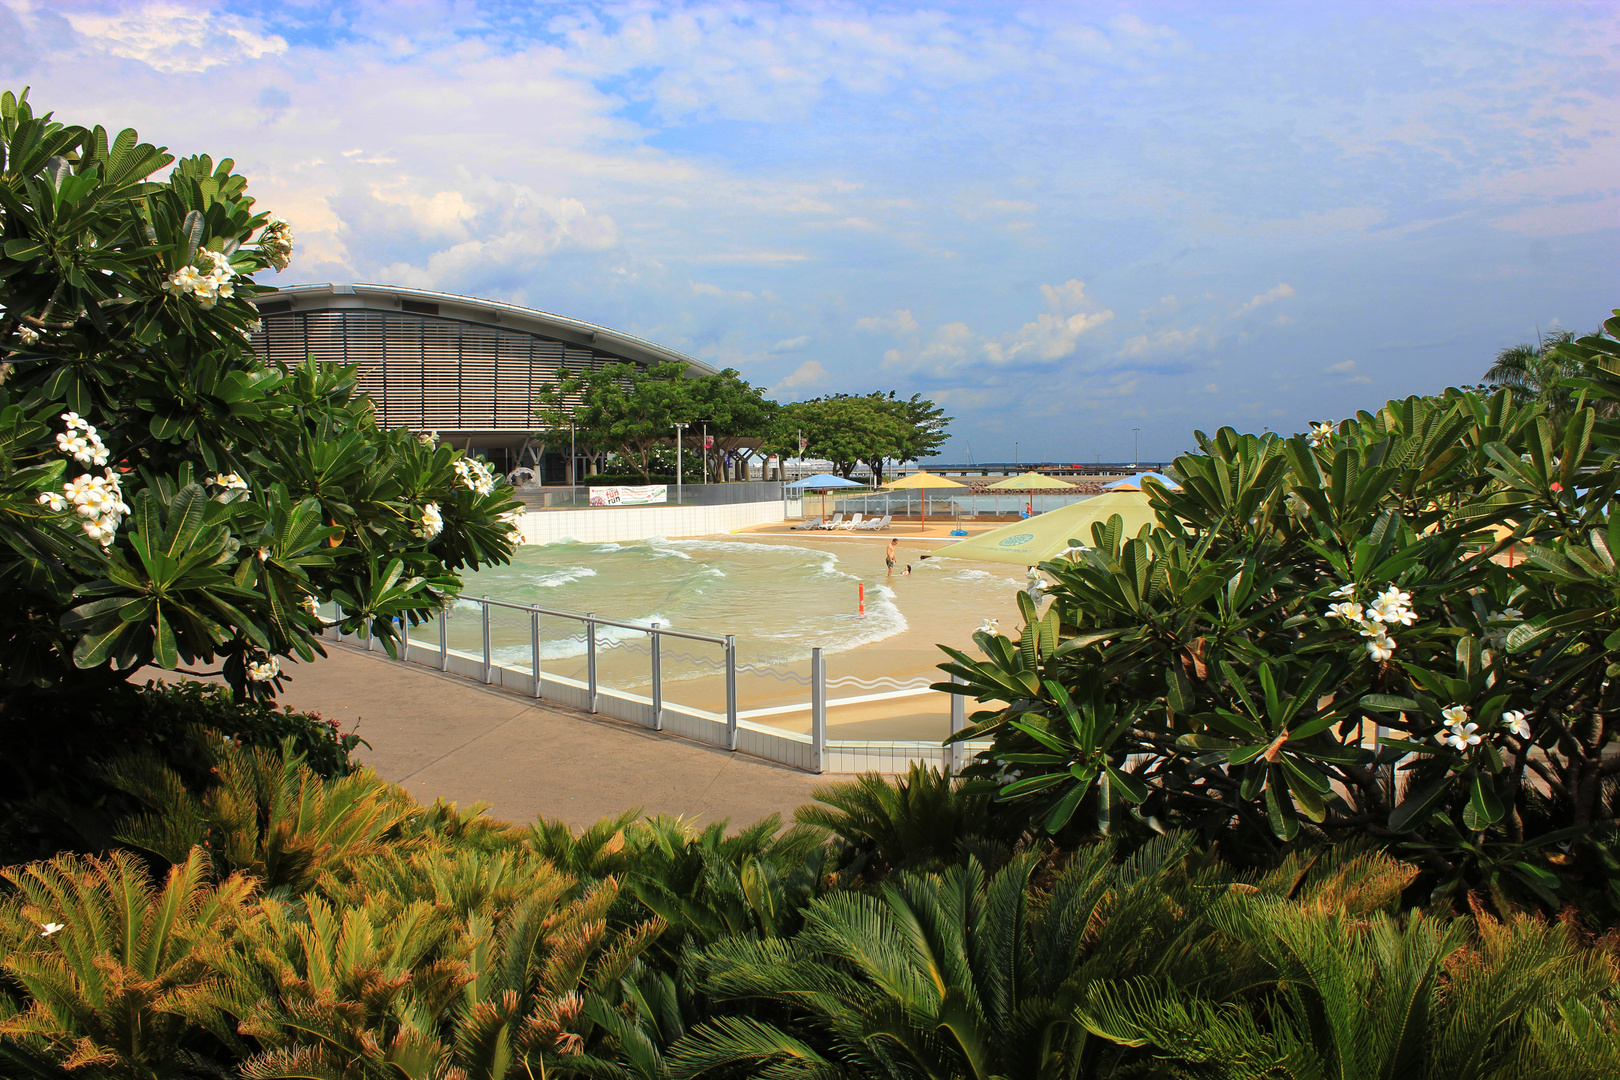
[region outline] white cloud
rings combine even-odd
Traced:
[[[803,349],[811,340],[810,335],[801,335],[796,337],[779,341],[772,346],[770,351],[777,354],[794,352]]]
[[[780,385],[784,388],[812,387],[824,384],[829,380],[830,374],[820,362],[815,360],[807,360],[781,381]]]
[[[1330,366],[1323,370],[1327,373],[1348,373],[1353,371],[1356,367],[1356,361],[1352,359],[1341,362]]]
[[[1164,328],[1129,337],[1121,346],[1117,355],[1127,359],[1142,359],[1161,354],[1177,354],[1212,345],[1218,340],[1218,334],[1210,327],[1202,325],[1182,328]]]
[[[1061,285],[1042,285],[1041,290],[1050,310],[998,341],[984,343],[983,355],[991,364],[1004,365],[1020,362],[1060,360],[1074,352],[1082,335],[1109,321],[1114,312],[1094,303],[1085,293],[1085,284],[1077,279],[1071,279]]]
[[[854,325],[855,330],[876,333],[890,333],[898,336],[915,334],[919,330],[919,325],[909,309],[898,309],[888,316],[869,316],[858,319]]]
[[[1263,306],[1280,300],[1295,297],[1295,291],[1291,286],[1285,283],[1280,283],[1271,289],[1257,295],[1234,311],[1231,317],[1235,319],[1251,312]]]
[[[136,60],[164,73],[194,73],[225,65],[286,53],[288,46],[283,38],[258,32],[255,21],[244,19],[233,12],[212,11],[173,3],[143,3],[111,12],[77,9],[65,5],[56,10],[76,32],[95,41],[115,57]]]

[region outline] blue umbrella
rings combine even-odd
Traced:
[[[1144,479],[1151,478],[1171,490],[1180,490],[1181,484],[1159,472],[1143,472],[1129,478],[1104,485],[1104,490],[1115,490],[1136,491],[1145,490],[1142,485]]]
[[[823,494],[823,516],[825,516],[825,493],[828,489],[854,487],[864,487],[865,485],[833,474],[821,473],[789,483],[785,487],[794,488],[801,488],[806,490],[815,489],[821,490]]]

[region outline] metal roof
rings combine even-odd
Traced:
[[[687,365],[689,375],[714,374],[718,369],[698,359],[638,337],[584,321],[497,301],[455,294],[368,283],[309,283],[278,288],[257,297],[260,306],[291,300],[291,310],[344,309],[411,311],[414,304],[435,308],[432,312],[416,308],[416,313],[469,323],[523,331],[590,348],[644,364],[675,362]]]

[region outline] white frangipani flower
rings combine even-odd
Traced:
[[[51,936],[65,928],[65,925],[55,922],[49,922],[41,924],[41,928],[40,937],[46,937]]]
[[[455,461],[454,468],[458,477],[467,488],[482,496],[490,494],[494,487],[494,479],[482,462],[472,458],[462,457]]]
[[[321,614],[320,609],[320,603],[317,597],[312,594],[306,594],[302,601],[302,605],[305,611],[313,617],[319,619]]]
[[[207,483],[212,486],[222,489],[215,496],[216,500],[222,502],[230,502],[236,492],[246,492],[249,488],[248,483],[235,472],[214,475],[208,478]]]
[[[284,271],[288,265],[293,251],[294,240],[290,224],[281,218],[271,215],[260,234],[259,247],[277,273]]]
[[[1395,643],[1393,639],[1387,636],[1380,636],[1367,641],[1365,646],[1370,657],[1375,662],[1382,663],[1388,661],[1392,656],[1395,649]]]
[[[1513,710],[1502,713],[1502,719],[1510,732],[1519,737],[1527,740],[1532,738],[1532,731],[1528,722],[1528,715],[1525,711]]]
[[[1441,712],[1443,721],[1448,725],[1458,725],[1466,722],[1469,718],[1466,706],[1454,704],[1443,708]]]
[[[1354,598],[1357,588],[1356,583],[1350,583],[1344,585],[1337,589],[1332,591],[1329,595],[1335,597],[1350,599]]]
[[[982,622],[977,632],[989,634],[993,636],[999,636],[999,620],[991,618],[986,618]]]
[[[426,540],[434,540],[442,533],[444,526],[444,521],[437,503],[431,502],[422,507],[421,521],[414,531],[416,535]]]
[[[110,470],[106,470],[103,476],[99,477],[84,474],[62,486],[66,502],[72,505],[86,535],[106,547],[112,543],[122,518],[130,512],[130,508],[122,501],[120,479]]]
[[[1470,722],[1450,728],[1446,736],[1442,737],[1441,741],[1450,745],[1454,749],[1463,750],[1470,746],[1481,744],[1481,736],[1477,734],[1478,728],[1477,724]]]
[[[110,454],[95,428],[75,412],[70,411],[60,415],[66,424],[65,431],[55,436],[59,450],[84,466],[107,466]]]
[[[527,541],[521,529],[520,525],[524,512],[517,510],[501,513],[498,518],[498,523],[506,527],[506,539],[513,547],[520,546]]]
[[[275,678],[280,672],[279,659],[273,655],[260,662],[249,661],[246,665],[248,680],[256,682],[268,682]]]
[[[1314,448],[1332,439],[1336,433],[1334,425],[1330,422],[1311,423],[1307,438],[1308,445]]]
[[[67,507],[67,501],[64,496],[53,492],[44,492],[39,495],[37,501],[41,505],[46,506],[52,512],[61,512]]]
[[[1326,614],[1330,617],[1337,617],[1352,623],[1361,623],[1364,619],[1366,613],[1362,604],[1352,601],[1346,601],[1332,604],[1328,608]]]
[[[19,341],[25,345],[32,345],[38,343],[41,337],[39,333],[32,328],[26,325],[19,325],[16,331],[16,335]]]

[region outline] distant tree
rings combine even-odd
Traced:
[[[576,374],[568,369],[559,369],[557,382],[543,386],[537,397],[537,416],[542,424],[542,435],[556,435],[574,425],[577,442],[592,449],[611,451],[646,481],[650,481],[654,449],[674,437],[674,424],[689,422],[693,415],[692,381],[685,378],[685,366],[675,361],[643,367],[633,363],[614,364],[588,373]]]
[[[868,457],[866,461],[878,483],[882,484],[885,465],[888,460],[903,463],[933,456],[948,438],[947,426],[953,418],[945,415],[943,408],[915,393],[908,399],[900,399],[893,390],[886,395],[880,391],[867,395],[881,409],[895,418],[904,426],[905,432],[897,451],[885,457],[880,456]]]
[[[1522,399],[1543,403],[1554,411],[1562,411],[1571,407],[1575,395],[1567,382],[1580,374],[1580,363],[1562,355],[1558,347],[1575,341],[1571,331],[1551,331],[1541,334],[1537,343],[1522,343],[1500,350],[1493,365],[1484,373],[1484,380],[1491,386],[1515,390]]]
[[[893,410],[871,397],[832,396],[797,403],[783,408],[772,430],[769,446],[773,451],[796,455],[801,454],[829,459],[840,476],[848,478],[856,466],[878,458],[893,458],[907,447],[908,428]],[[797,440],[802,436],[807,444],[802,452]]]

